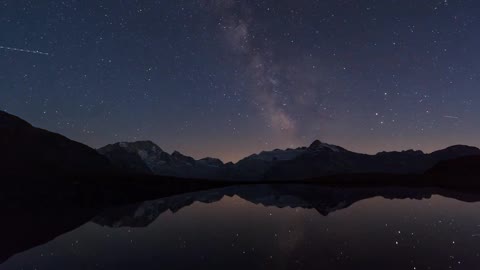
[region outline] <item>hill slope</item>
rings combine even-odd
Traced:
[[[0,110],[0,175],[28,176],[73,174],[77,175],[105,173],[110,172],[112,168],[108,160],[93,149],[87,146],[69,139],[61,135],[37,128],[17,117]]]

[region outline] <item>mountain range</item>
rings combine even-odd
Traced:
[[[122,174],[164,176],[188,179],[228,180],[233,181],[285,181],[308,180],[339,175],[378,174],[403,175],[418,175],[426,173],[431,176],[440,175],[451,175],[463,171],[468,167],[468,175],[478,175],[480,166],[480,156],[480,149],[470,146],[458,145],[430,153],[424,153],[420,151],[384,152],[373,155],[352,152],[342,147],[321,142],[317,140],[307,147],[283,150],[279,149],[253,154],[235,163],[223,163],[220,159],[206,158],[198,160],[175,151],[171,155],[151,141],[123,142],[108,145],[96,150],[58,134],[34,127],[25,121],[8,113],[0,111],[0,147],[2,151],[0,158],[0,174],[9,176],[32,175],[100,175]]]
[[[323,143],[317,140],[307,147],[301,147],[293,149],[266,151],[248,156],[236,163],[230,163],[224,164],[220,159],[208,158],[198,160],[175,151],[170,155],[151,141],[127,142],[118,143],[100,148],[98,152],[105,156],[118,168],[134,173],[142,173],[171,176],[183,178],[214,179],[220,179],[246,181],[256,181],[269,180],[280,181],[313,179],[321,177],[343,174],[422,174],[440,162],[463,157],[480,155],[480,149],[474,147],[459,145],[430,153],[410,150],[401,152],[382,152],[375,155],[360,154],[345,149],[339,146]]]
[[[104,226],[125,227],[136,227],[149,226],[163,211],[177,211],[195,202],[215,202],[226,196],[238,196],[252,203],[278,207],[299,207],[313,209],[324,215],[343,209],[362,199],[373,197],[422,199],[436,194],[471,202],[479,201],[480,152],[478,148],[460,145],[429,153],[419,151],[383,152],[373,155],[356,153],[341,147],[316,141],[307,147],[292,149],[266,151],[248,156],[236,163],[226,163],[214,158],[195,159],[177,152],[169,154],[150,141],[117,143],[96,149],[71,140],[61,135],[38,128],[13,115],[0,111],[0,196],[0,209],[6,218],[1,224],[0,263],[14,254],[47,242],[90,221]],[[244,181],[285,181],[309,182],[307,185],[244,185]],[[330,184],[334,186],[315,185],[310,183]],[[203,181],[212,179],[230,181]],[[444,189],[452,186],[455,190]]]

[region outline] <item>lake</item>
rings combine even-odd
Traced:
[[[0,265],[0,269],[224,269],[450,269],[480,269],[480,202],[480,196],[470,193],[437,189],[379,188],[331,188],[297,185],[255,185],[251,186],[229,187],[182,194],[126,205],[108,207],[97,212],[93,212],[83,206],[70,213],[49,214],[43,222],[40,213],[36,219],[45,228],[29,236],[29,226],[34,232],[36,223],[8,227],[8,231],[2,233],[15,236],[20,243],[3,247],[4,261]],[[16,216],[3,216],[7,221]],[[28,237],[36,238],[29,242]]]

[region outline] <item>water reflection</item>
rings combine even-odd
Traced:
[[[97,209],[80,207],[70,213],[58,212],[58,217],[48,216],[48,222],[51,226],[49,237],[56,238],[42,245],[36,240],[0,265],[1,269],[186,269],[192,268],[207,269],[421,269],[477,269],[480,264],[480,204],[476,203],[480,197],[473,193],[433,189],[386,188],[368,189],[361,188],[341,189],[295,185],[263,185],[232,187],[187,193],[139,203]],[[16,228],[12,226],[9,233],[24,243],[22,233],[28,225]]]

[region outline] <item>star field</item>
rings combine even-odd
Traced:
[[[472,0],[417,0],[353,1],[275,0],[117,1],[8,1],[0,1],[0,108],[23,118],[37,126],[57,132],[94,147],[120,141],[151,140],[167,151],[178,150],[197,158],[212,156],[228,161],[235,161],[249,154],[263,150],[307,145],[317,139],[356,151],[370,153],[386,150],[420,149],[428,152],[454,144],[479,145],[480,116],[480,2]]]

